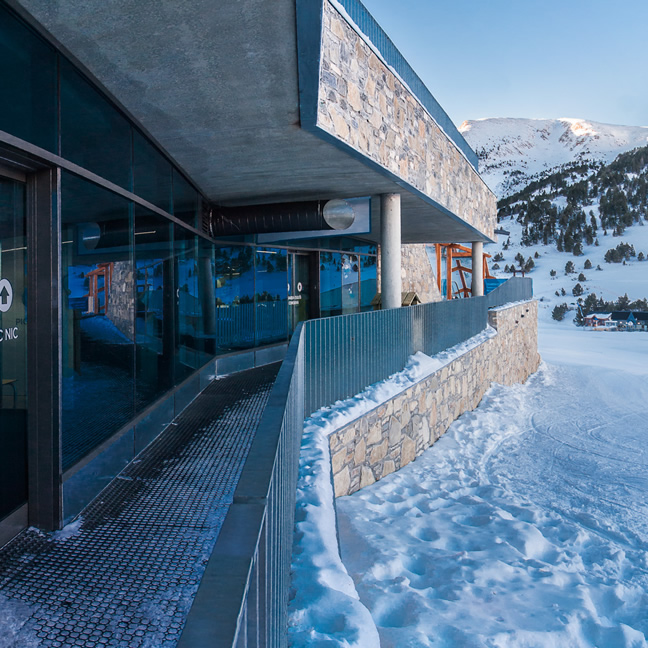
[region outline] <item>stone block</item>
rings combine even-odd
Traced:
[[[376,480],[372,470],[369,467],[363,466],[361,470],[360,481],[360,488],[363,488],[372,484],[375,483]]]
[[[333,474],[336,475],[340,472],[346,463],[347,459],[347,450],[348,449],[344,448],[334,454],[331,459],[332,467]]]
[[[372,446],[378,444],[382,441],[382,421],[378,420],[370,424],[367,436],[367,445]]]
[[[397,445],[401,442],[402,436],[402,429],[400,424],[395,415],[390,419],[389,434],[389,446],[393,447]]]
[[[346,466],[341,472],[334,476],[334,485],[335,497],[340,497],[349,494],[350,490],[350,475],[349,471]]]
[[[401,468],[409,463],[415,459],[416,455],[416,445],[414,441],[408,437],[404,437],[402,442],[401,461],[400,466]]]
[[[388,442],[386,438],[381,444],[376,446],[371,450],[370,457],[370,464],[375,465],[384,459],[387,454],[388,448]]]
[[[394,461],[390,460],[386,460],[383,465],[382,477],[384,478],[386,476],[394,472],[395,472],[396,468]]]
[[[354,456],[354,462],[356,466],[363,464],[365,460],[366,456],[366,442],[363,438],[355,445]]]

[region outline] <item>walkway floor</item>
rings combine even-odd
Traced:
[[[29,528],[0,551],[0,648],[78,646],[91,648],[122,647],[175,647],[231,500],[238,478],[280,364],[273,364],[216,380],[83,512],[76,522],[59,532],[45,534]]]

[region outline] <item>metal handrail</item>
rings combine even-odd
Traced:
[[[295,331],[260,422],[231,504],[188,617],[178,648],[246,648],[250,647],[283,648],[287,645],[287,610],[299,455],[304,416],[321,406],[349,396],[403,368],[409,356],[419,350],[431,355],[462,342],[485,328],[488,320],[487,308],[531,297],[530,279],[511,279],[493,292],[494,298],[481,297],[424,304],[410,307],[327,318],[300,323]]]

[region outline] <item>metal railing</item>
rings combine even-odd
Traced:
[[[488,308],[493,308],[505,304],[514,302],[530,300],[533,296],[532,278],[512,277],[489,293],[486,297]]]
[[[189,614],[178,648],[241,647],[282,647],[286,645],[286,625],[299,454],[304,417],[304,351],[301,323],[296,329],[259,424],[230,507]]]
[[[530,280],[512,279],[491,294],[496,296],[431,303],[411,307],[341,316],[303,322],[296,329],[265,409],[230,507],[188,617],[178,648],[284,648],[287,644],[287,611],[299,454],[304,417],[321,406],[348,397],[402,369],[410,355],[418,351],[432,355],[462,342],[487,328],[488,307],[531,298]]]
[[[487,324],[487,306],[485,297],[428,303],[410,307],[355,314],[307,321],[304,326],[305,344],[305,411],[307,415],[326,405],[352,396],[368,386],[402,370],[410,356],[419,351],[431,355],[458,344],[483,330]]]

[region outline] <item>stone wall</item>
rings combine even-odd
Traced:
[[[329,2],[324,2],[322,48],[317,125],[404,180],[492,239],[496,220],[496,198],[469,162],[413,94],[354,29]]]
[[[335,493],[336,497],[350,494],[407,465],[445,433],[453,421],[463,413],[476,408],[493,381],[507,385],[525,381],[538,367],[540,360],[537,350],[537,301],[531,301],[489,311],[489,324],[496,329],[496,333],[417,384],[334,433],[329,437]]]
[[[106,306],[106,315],[121,333],[131,340],[134,338],[133,319],[133,266],[131,262],[115,262],[113,266],[112,276],[112,280]]]
[[[401,292],[416,292],[422,303],[441,301],[443,297],[438,289],[435,273],[426,251],[426,244],[407,244],[401,246]],[[381,278],[380,274],[381,264],[381,257],[379,252],[377,262],[377,291],[381,293]]]

